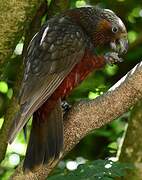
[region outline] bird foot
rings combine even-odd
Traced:
[[[107,53],[106,53],[104,57],[105,57],[106,62],[110,65],[116,64],[118,62],[123,62],[123,59],[118,56],[118,53],[114,52],[109,52]]]
[[[63,111],[63,113],[65,113],[70,110],[71,106],[67,101],[62,101],[61,104]]]

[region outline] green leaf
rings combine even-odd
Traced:
[[[8,86],[6,82],[4,81],[0,81],[0,92],[5,94],[5,92],[6,94],[8,90]]]
[[[59,174],[55,175],[54,175],[48,178],[50,180],[81,180],[112,180],[116,177],[121,177],[125,175],[126,174],[126,170],[129,170],[133,168],[133,167],[131,164],[115,162],[108,160],[97,160],[93,162],[89,162],[85,164],[81,165],[78,166],[77,170],[65,173],[67,171],[63,170],[65,171]]]

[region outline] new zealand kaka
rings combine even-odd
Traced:
[[[12,143],[16,135],[23,127],[27,122],[30,116],[33,114],[32,127],[24,164],[24,169],[32,169],[41,164],[48,163],[52,165],[59,158],[63,150],[63,118],[61,106],[61,99],[68,95],[72,89],[78,85],[87,75],[95,69],[102,67],[108,62],[113,62],[121,61],[120,55],[127,52],[128,43],[127,38],[127,32],[125,26],[119,17],[116,16],[115,13],[110,10],[91,7],[83,7],[65,11],[61,14],[54,17],[47,21],[35,35],[28,46],[26,55],[24,59],[25,67],[24,75],[19,95],[19,102],[20,108],[16,115],[9,134],[9,143]],[[111,51],[104,56],[98,56],[95,51],[95,47],[110,45]]]

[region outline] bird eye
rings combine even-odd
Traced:
[[[112,31],[113,33],[117,33],[118,31],[118,29],[115,25],[113,28],[112,26]]]

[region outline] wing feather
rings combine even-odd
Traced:
[[[11,143],[15,137],[17,133],[21,130],[26,123],[29,117],[48,99],[69,73],[73,68],[82,58],[84,54],[86,40],[82,30],[77,26],[70,22],[68,18],[59,17],[59,19],[56,18],[51,20],[45,25],[41,29],[39,33],[37,33],[30,43],[27,52],[25,59],[25,70],[20,93],[19,98],[20,109],[15,118],[9,134],[9,142]]]

